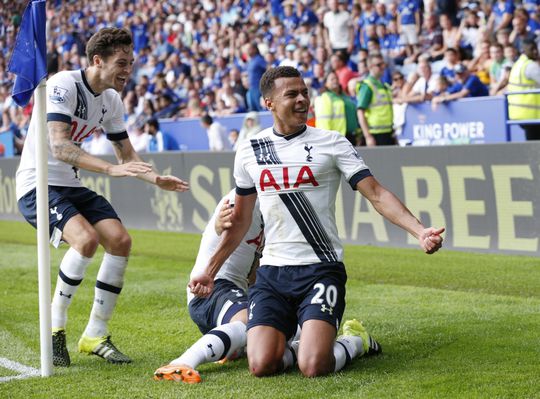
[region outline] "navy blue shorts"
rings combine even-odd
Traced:
[[[203,334],[218,326],[229,323],[232,317],[242,310],[247,308],[247,295],[245,291],[229,280],[223,279],[218,279],[214,281],[214,288],[210,297],[206,298],[195,297],[189,303],[189,310],[190,316]]]
[[[347,275],[343,263],[323,263],[301,266],[262,266],[258,268],[256,281],[249,291],[248,329],[260,325],[273,327],[284,333],[287,339],[291,338],[296,331],[298,323],[301,327],[305,321],[314,319],[327,321],[338,329],[345,309],[345,299]]]
[[[80,213],[89,223],[93,225],[101,220],[108,219],[120,219],[109,202],[102,196],[84,187],[74,187],[48,186],[49,202],[49,231],[51,242],[56,248],[60,242],[62,230],[69,219]],[[36,202],[36,190],[34,189],[23,196],[18,202],[18,206],[21,213],[32,226],[36,227],[37,223]]]

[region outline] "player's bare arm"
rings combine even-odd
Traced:
[[[234,209],[231,220],[232,224],[231,228],[224,230],[221,236],[222,238],[212,257],[211,257],[204,273],[194,277],[189,281],[189,286],[193,294],[203,297],[210,295],[213,289],[213,280],[221,267],[238,246],[249,229],[251,224],[253,211],[257,197],[255,193],[247,196],[240,196],[236,195]]]
[[[122,140],[112,141],[114,151],[120,165],[126,165],[130,163],[142,163],[149,166],[151,168],[146,172],[135,175],[138,178],[150,183],[155,184],[163,190],[183,192],[189,190],[189,184],[186,182],[174,176],[167,175],[163,176],[160,175],[153,169],[151,164],[144,162],[134,149],[129,139],[127,138]]]
[[[225,199],[223,203],[217,218],[215,219],[214,228],[217,235],[220,236],[224,230],[229,229],[232,225],[232,220],[233,208],[234,204],[230,204],[229,199]]]
[[[151,171],[151,165],[143,162],[133,162],[123,165],[114,165],[106,161],[89,154],[71,141],[71,125],[64,122],[52,121],[48,123],[48,128],[52,152],[55,158],[78,168],[109,175],[114,177],[127,176],[135,176]]]
[[[394,194],[385,188],[371,175],[357,183],[357,188],[360,193],[371,202],[375,209],[382,215],[394,224],[404,229],[418,239],[420,246],[427,254],[432,254],[442,247],[443,238],[439,235],[445,231],[444,227],[436,229],[432,227],[426,228]]]
[[[369,146],[375,146],[376,144],[375,140],[373,136],[369,131],[369,127],[367,121],[365,113],[365,110],[361,109],[357,109],[357,115],[359,123],[366,141],[366,145]]]

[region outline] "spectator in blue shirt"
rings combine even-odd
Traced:
[[[259,85],[260,80],[267,68],[266,62],[259,52],[257,45],[251,42],[248,46],[248,51],[249,60],[247,65],[247,69],[249,84],[247,95],[248,107],[248,111],[263,111],[262,107],[260,103],[260,99],[261,95]]]
[[[386,23],[378,23],[376,27],[376,31],[379,42],[379,47],[381,52],[385,58],[385,59],[391,57],[390,52],[392,47],[392,43],[391,38],[388,34],[386,28]]]
[[[233,4],[231,0],[224,0],[220,12],[220,19],[221,25],[225,26],[227,25],[232,26],[238,22],[240,18],[240,10]]]
[[[462,64],[455,65],[454,71],[456,75],[457,81],[463,85],[460,91],[451,94],[447,92],[433,98],[432,101],[433,106],[448,101],[456,100],[467,97],[475,97],[488,96],[489,92],[487,88],[480,80],[477,76],[470,73],[466,66]]]
[[[538,37],[540,37],[540,5],[539,7],[539,11],[529,13],[529,20],[528,25],[529,31],[533,33]]]
[[[144,48],[148,46],[149,42],[148,32],[148,28],[146,23],[140,15],[136,15],[131,26],[132,35],[133,35],[134,52],[137,54]]]
[[[454,68],[459,64],[459,56],[458,51],[454,48],[450,47],[445,50],[444,56],[444,67],[440,70],[439,74],[447,79],[452,85],[456,80]]]
[[[529,14],[532,14],[537,12],[537,9],[540,5],[540,0],[522,0],[522,5]]]
[[[376,20],[376,24],[387,24],[392,18],[393,20],[393,16],[387,12],[385,3],[379,1],[375,4]]]
[[[496,32],[501,29],[508,28],[511,26],[512,19],[515,8],[512,0],[497,0],[493,5],[491,14],[488,21],[488,29],[493,32]]]
[[[62,52],[63,53],[67,53],[71,51],[72,47],[76,44],[76,40],[74,35],[73,32],[68,32],[66,27],[61,28],[63,33],[58,37],[58,39],[57,44],[61,46]]]
[[[307,23],[310,27],[316,25],[319,21],[316,15],[310,8],[305,5],[303,1],[296,2],[296,15],[299,21],[299,24]]]
[[[288,32],[290,33],[294,32],[299,25],[299,20],[297,16],[294,12],[294,1],[288,1],[282,2],[283,8],[283,15],[282,22]]]
[[[270,7],[272,15],[275,16],[281,17],[283,12],[282,1],[283,0],[270,0]]]
[[[517,9],[514,18],[512,19],[513,29],[509,36],[509,40],[512,45],[517,49],[520,54],[524,52],[522,45],[524,41],[529,40],[536,41],[536,35],[528,30],[528,24],[529,16],[527,12],[523,9]]]
[[[419,35],[421,27],[420,22],[420,14],[419,5],[417,0],[401,0],[398,7],[398,30],[401,35],[404,42],[407,46],[409,56],[411,56],[416,50],[419,40]]]
[[[178,150],[179,146],[175,139],[168,134],[164,133],[160,130],[160,125],[157,119],[151,118],[146,121],[144,126],[144,130],[149,136],[149,138],[146,149],[146,152],[156,152],[171,151]]]
[[[375,8],[373,5],[373,0],[362,0],[361,2],[362,10],[359,23],[363,28],[367,25],[376,25],[380,17],[376,12]]]
[[[389,41],[389,56],[393,59],[395,64],[399,65],[403,65],[404,61],[406,57],[406,47],[401,37],[398,33],[397,26],[397,22],[394,18],[388,21],[387,30],[387,38]]]

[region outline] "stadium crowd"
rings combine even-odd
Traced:
[[[136,60],[132,77],[123,94],[129,133],[138,152],[148,150],[153,120],[164,118],[219,116],[262,110],[258,85],[261,76],[268,67],[283,65],[293,66],[300,70],[310,90],[313,101],[325,91],[326,79],[332,71],[336,75],[343,95],[355,102],[361,82],[369,75],[368,57],[376,53],[381,54],[385,62],[381,80],[391,86],[395,112],[394,119],[399,119],[403,104],[431,100],[435,108],[441,102],[464,97],[502,94],[508,82],[511,67],[522,52],[524,40],[540,41],[540,0],[356,0],[343,1],[331,0],[189,0],[183,1],[161,0],[82,0],[74,1],[50,0],[47,5],[47,63],[50,72],[87,67],[85,44],[92,33],[105,26],[129,27],[133,35]],[[6,70],[26,0],[11,1],[9,8],[4,0],[0,13],[0,132],[12,131],[17,154],[21,152],[33,104],[21,109],[9,99],[14,78]]]

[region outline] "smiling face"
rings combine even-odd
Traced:
[[[498,45],[492,45],[489,50],[490,54],[490,58],[498,62],[502,62],[504,58],[503,54],[503,50],[502,46]]]
[[[101,89],[111,88],[119,92],[123,90],[130,77],[133,67],[134,58],[133,55],[133,48],[130,46],[116,48],[113,54],[104,59],[98,55],[94,55],[94,64],[99,70],[100,83]]]
[[[307,117],[310,101],[307,87],[301,77],[284,77],[278,78],[274,81],[274,88],[264,100],[267,107],[273,114],[275,127],[278,132],[286,135],[294,133],[301,129],[307,123]]]

